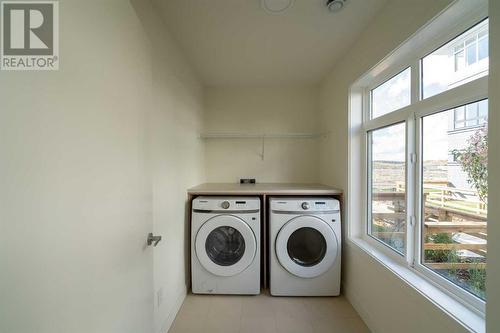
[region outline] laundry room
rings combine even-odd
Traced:
[[[500,193],[500,154],[496,148],[500,141],[500,63],[500,0],[0,0],[0,236],[0,333],[247,333],[293,333],[500,332],[500,223]]]

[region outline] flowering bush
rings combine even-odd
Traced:
[[[488,188],[488,184],[487,180],[488,176],[487,163],[488,165],[488,128],[485,127],[478,130],[469,138],[467,147],[463,150],[453,150],[452,153],[455,159],[460,165],[463,170],[467,173],[468,177],[467,181],[477,190],[480,200],[485,203],[487,202]]]

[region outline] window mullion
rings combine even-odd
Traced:
[[[406,208],[407,216],[406,214],[407,222],[407,254],[406,258],[409,265],[414,266],[414,254],[416,249],[414,243],[416,228],[416,223],[414,202],[415,176],[416,156],[414,146],[415,148],[415,121],[413,116],[410,116],[407,121],[406,146],[407,155],[406,168],[406,202],[407,210]]]
[[[415,258],[415,254],[418,250],[418,246],[415,242],[417,229],[416,228],[415,204],[416,192],[416,168],[417,164],[416,145],[416,128],[415,113],[411,111],[408,116],[407,125],[406,152],[407,150],[407,170],[406,179],[407,187],[406,191],[407,219],[407,263],[412,266],[414,266]],[[419,59],[416,59],[411,66],[411,105],[418,103],[421,99],[421,63]]]

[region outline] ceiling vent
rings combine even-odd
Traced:
[[[261,5],[264,10],[269,13],[274,14],[279,14],[292,7],[295,1],[296,0],[261,0]]]
[[[330,11],[335,13],[341,11],[344,7],[347,1],[348,0],[327,0],[326,5]]]

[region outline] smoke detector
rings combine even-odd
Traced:
[[[346,0],[327,0],[326,5],[330,11],[335,13],[341,11],[345,5],[345,3],[348,1]]]
[[[267,12],[273,14],[277,14],[283,12],[288,9],[292,7],[295,1],[296,0],[261,0],[261,7]]]

